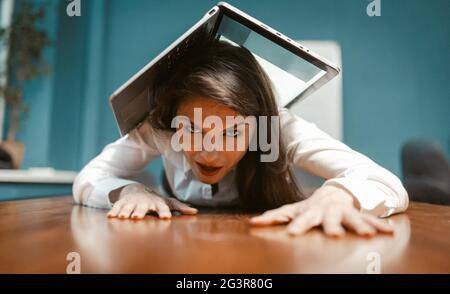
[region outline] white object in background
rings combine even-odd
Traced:
[[[54,170],[53,168],[49,168],[31,168],[27,170],[12,170],[6,169],[0,170],[0,183],[29,183],[52,184],[72,184],[74,180],[78,173],[74,171],[68,171]]]
[[[297,41],[303,46],[313,51],[322,56],[341,68],[340,74],[313,93],[291,107],[292,112],[298,115],[306,120],[315,124],[321,129],[336,139],[343,141],[343,108],[342,79],[343,71],[342,67],[341,50],[339,44],[333,41]],[[295,174],[305,193],[308,196],[323,183],[323,179],[312,175],[296,168]]]
[[[342,106],[343,102],[342,87],[342,69],[341,50],[339,44],[333,41],[297,41],[301,44],[334,63],[341,68],[340,74],[315,92],[308,96],[303,100],[292,106],[291,110],[306,120],[314,123],[321,129],[333,137],[339,140],[343,140],[343,127]]]
[[[13,12],[14,4],[14,0],[1,0],[0,28],[4,29],[9,27],[11,23]],[[9,53],[9,48],[6,44],[2,43],[0,46],[0,86],[5,86],[7,79],[6,68],[7,70],[7,61]],[[4,118],[5,108],[5,101],[4,97],[0,94],[0,141],[2,141],[3,137]]]

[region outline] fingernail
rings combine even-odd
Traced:
[[[299,230],[291,229],[286,230],[288,231],[288,234],[293,235],[297,235],[301,232]]]
[[[394,229],[393,228],[389,228],[389,229],[384,230],[384,233],[390,234],[394,234]]]
[[[359,231],[358,234],[364,236],[369,236],[367,237],[372,236],[377,232],[373,231],[366,230],[362,231]]]
[[[288,226],[287,229],[288,233],[290,233],[295,234],[299,232],[299,229],[293,226]]]
[[[257,225],[261,225],[265,223],[261,220],[259,219],[254,219],[252,220],[251,218],[250,223],[250,224]]]
[[[343,236],[345,234],[342,232],[334,232],[326,234],[330,237],[335,238],[339,238]]]
[[[251,218],[250,221],[251,222],[260,222],[264,219],[263,218],[253,217],[255,218]]]

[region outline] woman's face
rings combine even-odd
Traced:
[[[182,134],[181,142],[183,147],[183,151],[197,179],[203,183],[212,184],[217,183],[226,176],[231,169],[233,169],[246,153],[256,125],[256,123],[250,123],[243,121],[244,117],[236,111],[207,97],[195,96],[186,100],[178,107],[177,114],[177,118],[185,117],[185,123],[178,125],[177,133]]]

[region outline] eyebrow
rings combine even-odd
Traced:
[[[234,125],[227,128],[224,128],[223,131],[224,133],[227,129],[228,130],[232,128],[235,129],[241,125],[245,124],[245,120],[244,122],[241,122],[237,124],[234,124]],[[199,128],[199,126],[198,126],[191,120],[189,120],[191,125],[195,125],[194,126]]]

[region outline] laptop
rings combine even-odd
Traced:
[[[152,90],[155,85],[158,71],[170,69],[176,65],[186,51],[202,37],[219,38],[235,45],[244,47],[251,52],[272,81],[279,108],[288,108],[315,91],[333,78],[338,75],[340,71],[338,67],[312,51],[272,28],[225,2],[220,2],[212,8],[192,27],[133,76],[110,96],[109,100],[121,135],[123,136],[138,126],[148,116],[152,99]]]

